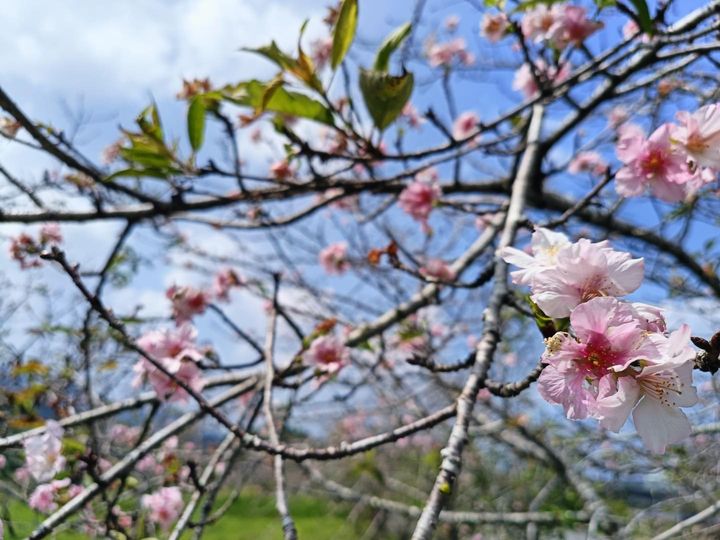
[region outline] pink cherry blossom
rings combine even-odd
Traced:
[[[624,165],[616,174],[616,191],[621,195],[627,197],[639,196],[648,188],[654,195],[667,202],[676,202],[684,199],[687,192],[686,184],[693,179],[693,174],[689,171],[684,153],[679,152],[672,147],[670,136],[671,128],[669,124],[663,124],[647,140],[642,129],[634,124],[625,124],[619,128],[616,149],[617,156]]]
[[[426,277],[435,279],[446,282],[454,281],[456,276],[455,273],[449,265],[444,261],[440,259],[429,259],[419,270],[420,274]]]
[[[611,129],[616,129],[626,122],[630,117],[630,113],[624,106],[619,105],[612,108],[608,114],[608,124]]]
[[[419,176],[399,194],[399,203],[402,209],[412,217],[423,224],[424,228],[427,228],[427,222],[430,214],[442,194],[441,188],[433,178],[429,172],[427,175]]]
[[[304,360],[313,366],[319,371],[327,375],[331,375],[337,372],[350,362],[350,350],[345,346],[341,340],[333,336],[327,335],[316,338],[308,349],[303,355]]]
[[[635,320],[628,305],[610,297],[593,299],[576,307],[570,315],[570,323],[575,336],[561,332],[547,340],[547,347],[542,359],[546,366],[538,381],[540,394],[548,401],[562,405],[567,417],[573,419],[582,419],[595,414],[596,402],[601,386],[608,378],[613,379],[617,371],[627,369],[633,362],[649,357],[657,357],[659,353],[657,347]]]
[[[224,268],[216,273],[213,280],[213,293],[217,299],[224,301],[229,301],[229,293],[232,288],[238,287],[244,285],[244,281],[232,268]]]
[[[449,32],[455,32],[458,27],[460,22],[460,18],[456,15],[449,15],[444,22],[445,29]]]
[[[513,247],[507,247],[499,251],[499,255],[507,262],[522,269],[510,273],[515,284],[531,285],[534,275],[544,270],[554,268],[557,263],[557,254],[563,248],[570,245],[569,239],[563,234],[539,227],[533,232],[529,253]]]
[[[39,482],[46,482],[62,471],[65,465],[66,461],[62,454],[62,439],[64,430],[59,423],[53,420],[46,421],[46,430],[43,434],[31,437],[25,440],[23,444],[25,452],[25,466],[32,476]]]
[[[11,117],[0,117],[0,134],[7,137],[11,138],[15,138],[22,126],[17,120]]]
[[[431,67],[450,67],[456,60],[465,65],[471,65],[474,61],[474,56],[467,50],[466,41],[462,38],[456,38],[448,42],[440,43],[430,43],[427,49],[427,55],[429,63]]]
[[[489,42],[496,43],[506,35],[509,26],[509,22],[506,14],[502,12],[495,14],[485,13],[481,22],[481,33]]]
[[[455,140],[464,140],[477,132],[479,121],[477,114],[471,111],[467,111],[460,114],[456,119],[453,125],[452,135]]]
[[[698,166],[720,169],[720,102],[702,107],[692,114],[683,110],[676,115],[680,125],[672,127],[671,134],[673,141],[680,145],[691,160]]]
[[[150,494],[143,495],[141,501],[142,507],[149,510],[149,519],[153,522],[161,526],[162,529],[168,529],[177,519],[184,506],[181,492],[179,488],[175,486],[164,487]]]
[[[204,313],[210,301],[210,295],[205,291],[189,286],[179,286],[173,285],[166,290],[166,297],[171,301],[173,316],[177,324],[179,325],[189,321],[196,315]]]
[[[579,6],[567,5],[556,5],[557,9],[554,22],[547,33],[549,41],[556,47],[561,49],[566,47],[570,44],[581,45],[587,38],[598,30],[603,27],[603,23],[591,21],[587,17],[587,12],[585,8]]]
[[[540,42],[547,39],[552,35],[549,33],[561,16],[563,8],[559,5],[548,6],[541,4],[532,9],[526,11],[521,22],[521,29],[522,33],[525,38],[536,42]]]
[[[17,261],[22,269],[27,269],[41,266],[41,260],[39,257],[40,253],[52,246],[56,246],[62,242],[62,235],[58,223],[45,223],[40,229],[37,239],[26,233],[21,233],[12,239],[9,248],[11,258]]]
[[[401,118],[405,120],[410,127],[416,129],[420,127],[425,121],[425,120],[419,113],[416,107],[409,101],[403,108],[401,112]]]
[[[640,28],[636,21],[630,18],[623,27],[622,32],[624,39],[630,39],[635,36],[635,34],[639,32]]]
[[[49,483],[39,484],[30,496],[27,504],[32,508],[43,513],[48,513],[53,511],[58,508],[56,497],[60,491],[66,488],[76,488],[68,490],[68,496],[71,498],[78,493],[77,488],[83,489],[79,486],[70,486],[71,481],[69,477],[62,480],[55,480]]]
[[[597,176],[602,176],[607,171],[608,167],[607,163],[600,154],[594,151],[579,152],[570,163],[567,170],[572,174],[578,174],[582,172],[587,172]]]
[[[338,275],[345,273],[350,267],[350,263],[347,258],[348,245],[344,242],[340,242],[327,245],[319,254],[319,261],[326,273]]]
[[[310,54],[313,61],[318,70],[319,70],[326,66],[331,56],[333,40],[331,36],[327,36],[327,37],[315,40],[311,44],[311,52]]]
[[[144,335],[137,341],[138,345],[178,379],[195,391],[200,391],[204,383],[198,363],[204,356],[195,343],[196,331],[192,326],[186,324],[171,330],[166,329],[150,332]],[[140,358],[133,368],[135,375],[133,385],[137,387],[147,380],[161,399],[165,399],[183,401],[187,399],[187,392],[145,358]]]
[[[666,446],[691,435],[691,424],[680,408],[694,406],[698,401],[697,391],[692,382],[693,361],[695,354],[690,345],[690,329],[686,324],[666,338],[660,335],[654,336],[659,345],[659,356],[642,359],[632,365],[621,369],[617,367],[615,376],[607,378],[600,386],[595,413],[603,427],[618,432],[632,411],[635,428],[648,449],[654,453],[664,453]]]
[[[528,100],[534,97],[539,93],[539,88],[531,70],[530,64],[524,64],[516,71],[512,85],[513,89],[523,93]],[[568,78],[570,74],[570,66],[568,62],[563,63],[559,66],[549,66],[541,59],[535,63],[535,69],[540,80],[552,84],[557,84],[562,82]]]
[[[277,179],[284,180],[292,176],[294,172],[292,168],[287,160],[283,160],[275,162],[271,165],[270,170],[273,177]]]
[[[60,227],[58,223],[46,223],[41,226],[39,234],[39,240],[41,244],[46,245],[51,244],[49,245],[55,244],[56,245],[62,243],[63,238],[61,232]]]
[[[531,286],[533,300],[549,317],[560,318],[567,317],[576,306],[595,297],[608,296],[618,297],[627,295],[637,289],[643,280],[644,262],[642,258],[633,259],[629,253],[615,251],[604,243],[596,244],[582,238],[579,241],[563,248],[557,253],[556,266],[533,274]]]

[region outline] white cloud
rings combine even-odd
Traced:
[[[271,66],[262,60],[237,50],[242,46],[258,46],[275,37],[281,45],[289,48],[293,46],[300,26],[305,17],[314,18],[316,30],[324,3],[318,1],[290,2],[275,0],[221,0],[148,2],[141,0],[128,0],[121,2],[96,2],[89,0],[30,0],[3,5],[3,31],[0,35],[0,49],[13,53],[0,55],[0,67],[5,83],[22,89],[33,88],[36,94],[73,96],[82,95],[92,102],[102,101],[106,103],[144,98],[151,92],[169,94],[177,90],[181,77],[205,75],[222,79],[242,79],[259,72],[272,72]]]

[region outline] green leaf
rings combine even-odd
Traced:
[[[376,127],[382,131],[396,119],[409,99],[413,90],[414,78],[412,73],[405,71],[399,77],[386,73],[360,68],[360,87],[368,110]]]
[[[206,112],[206,105],[203,96],[198,95],[192,98],[189,105],[187,115],[187,120],[188,136],[193,152],[197,152],[202,146],[204,139]]]
[[[646,0],[629,0],[637,10],[638,23],[641,29],[647,34],[653,34],[653,23]]]
[[[316,74],[312,61],[302,50],[298,41],[298,60],[292,57],[281,50],[274,40],[270,45],[258,48],[244,48],[243,50],[258,54],[270,60],[276,64],[283,70],[292,74],[305,83],[311,88],[318,91],[322,90],[322,85]],[[301,29],[301,37],[305,27],[305,23]]]
[[[238,105],[251,107],[256,110],[265,110],[305,118],[329,125],[334,125],[332,113],[323,104],[304,94],[287,90],[281,87],[276,88],[268,98],[267,89],[273,83],[265,83],[256,80],[252,80],[223,88],[221,92],[223,98]],[[263,108],[263,98],[267,98]]]
[[[339,12],[338,17],[334,31],[331,58],[331,65],[334,70],[340,65],[350,47],[355,35],[357,25],[358,13],[358,0],[343,0]]]
[[[385,72],[388,70],[390,56],[401,44],[411,32],[412,26],[409,22],[394,30],[383,42],[376,55],[374,66],[374,70]]]
[[[141,112],[136,119],[136,122],[142,132],[146,135],[156,140],[161,141],[163,140],[163,135],[162,126],[157,106],[153,103],[142,111]]]
[[[290,70],[294,69],[297,63],[294,59],[282,51],[278,46],[274,40],[273,40],[270,45],[257,48],[243,48],[243,50],[261,55],[275,63],[284,70]]]

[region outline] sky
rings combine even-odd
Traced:
[[[183,133],[185,104],[175,99],[183,78],[208,77],[219,83],[274,76],[275,67],[261,58],[238,50],[242,47],[260,46],[274,39],[286,50],[294,48],[301,22],[311,19],[306,36],[308,42],[326,32],[322,20],[328,0],[172,0],[105,2],[87,0],[26,0],[3,5],[3,28],[0,39],[0,84],[32,118],[68,128],[79,122],[83,125],[75,140],[96,160],[105,146],[116,140],[118,125],[129,125],[136,114],[152,100],[156,101],[170,130]],[[183,270],[160,265],[143,273],[129,288],[110,295],[109,300],[117,310],[130,310],[137,303],[145,304],[144,315],[167,315],[164,288],[174,282],[192,282],[197,277]],[[478,57],[480,65],[487,61],[503,61],[513,57],[501,48],[488,46],[478,35],[479,14],[463,2],[430,2],[427,21],[421,30],[423,37],[438,29],[448,14],[460,14],[460,33]],[[358,46],[378,43],[389,30],[411,18],[413,0],[361,0]],[[460,110],[474,109],[485,119],[521,98],[498,90],[500,83],[506,86],[513,73],[510,69],[497,80],[477,79],[474,84],[462,85],[457,97]],[[119,225],[99,222],[89,227],[63,226],[69,252],[77,255],[90,268],[105,258],[105,240]],[[36,177],[49,163],[43,158],[0,140],[0,162],[22,177]],[[259,301],[248,296],[233,304],[229,314],[261,333],[260,321],[250,315],[262,308]],[[419,79],[413,100],[420,109],[439,100],[439,89]],[[0,248],[0,263],[6,278],[25,280],[8,258],[6,248]],[[221,251],[236,247],[205,228],[206,242]],[[228,345],[231,337],[207,328],[214,341]],[[42,271],[50,283],[61,284],[64,278],[57,273]],[[246,158],[262,164],[270,158],[261,151]],[[0,226],[0,235],[16,234],[20,226]],[[148,233],[140,232],[148,243],[148,250],[159,249]],[[683,3],[683,10],[692,8],[697,2]],[[698,317],[698,324],[707,324],[707,319]]]

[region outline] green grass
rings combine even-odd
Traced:
[[[217,522],[207,527],[204,538],[210,540],[283,540],[281,524],[274,506],[274,499],[249,488],[236,500],[224,516]],[[324,540],[354,540],[360,537],[363,524],[356,526],[345,521],[345,517],[349,511],[349,506],[326,499],[304,495],[298,495],[290,498],[289,504],[298,532],[299,539]],[[6,524],[6,540],[14,540],[26,537],[42,520],[43,516],[31,510],[25,505],[15,501],[9,504],[12,525],[16,534],[11,534]],[[77,540],[94,538],[67,528],[49,537],[59,540]],[[191,538],[187,533],[183,538]]]

